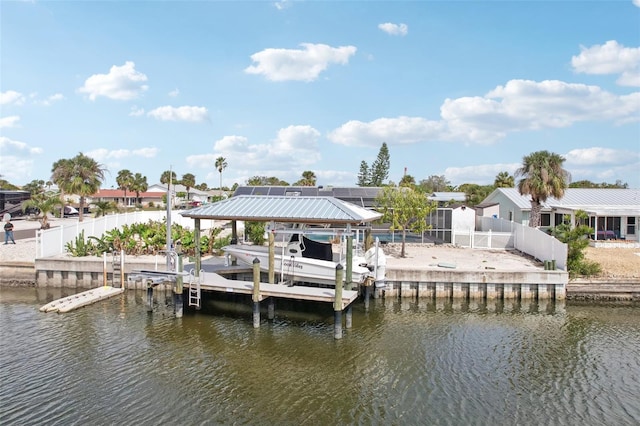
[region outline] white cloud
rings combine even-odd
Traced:
[[[592,148],[576,149],[572,150],[564,155],[568,167],[573,167],[594,166],[621,165],[636,162],[640,160],[640,152],[633,152],[601,147],[590,147]]]
[[[513,132],[567,127],[583,121],[610,121],[616,124],[622,124],[640,120],[640,92],[620,96],[607,92],[596,86],[566,83],[561,81],[549,81],[511,80],[506,85],[497,87],[484,96],[466,97],[445,100],[441,108],[441,119],[437,121],[421,117],[380,118],[370,122],[350,121],[329,133],[328,138],[335,143],[353,146],[378,146],[382,142],[394,144],[453,141],[468,143],[492,143]]]
[[[148,90],[148,86],[144,84],[147,80],[147,76],[135,70],[135,66],[134,62],[128,61],[122,66],[112,66],[108,74],[94,74],[85,81],[84,86],[77,90],[81,93],[86,93],[92,101],[101,96],[116,100],[130,100],[139,97],[142,92]]]
[[[627,48],[619,44],[615,40],[611,40],[602,45],[595,45],[588,48],[580,46],[581,54],[572,57],[572,66],[576,72],[581,73],[602,75],[613,74],[621,74],[616,83],[625,86],[629,86],[640,87],[640,47],[636,48]]]
[[[206,121],[208,118],[208,112],[205,107],[187,106],[176,107],[168,106],[163,106],[148,112],[147,115],[162,121],[175,121],[198,122]]]
[[[403,36],[407,35],[408,31],[408,26],[403,23],[398,24],[390,23],[383,23],[378,25],[379,29],[390,35],[398,35]]]
[[[440,138],[443,133],[442,122],[428,120],[421,117],[410,117],[403,116],[395,118],[380,118],[367,123],[361,121],[353,120],[344,124],[339,128],[329,133],[328,138],[336,143],[351,146],[366,146],[377,147],[383,142],[398,144],[408,144],[422,142],[426,142]]]
[[[0,92],[0,105],[6,105],[10,104],[19,105],[23,105],[25,101],[25,96],[20,93],[16,91],[10,90],[5,92]]]
[[[43,106],[49,106],[53,104],[55,102],[65,99],[65,98],[62,94],[58,93],[53,95],[52,95],[47,98],[43,100],[38,100],[34,102],[37,104]]]
[[[314,128],[307,125],[293,125],[279,130],[276,137],[267,143],[250,143],[246,137],[235,135],[226,136],[214,142],[213,153],[193,155],[188,156],[186,160],[190,167],[205,169],[211,169],[219,156],[223,156],[234,170],[234,174],[238,176],[245,174],[249,177],[259,174],[286,178],[294,167],[305,167],[315,163],[320,160],[318,140],[322,134]]]
[[[512,175],[522,165],[518,163],[500,163],[496,164],[483,164],[464,167],[449,167],[445,169],[444,174],[449,181],[456,185],[467,183],[475,183],[481,185],[493,184],[497,175],[501,172],[505,171]]]
[[[640,7],[640,0],[633,0],[632,2],[635,6]]]
[[[277,1],[273,3],[274,7],[279,10],[282,10],[287,8],[291,6],[292,4],[290,0],[280,0],[282,1]]]
[[[141,108],[137,106],[132,106],[130,112],[129,111],[129,116],[133,116],[135,117],[142,116],[146,113],[145,112],[144,108]]]
[[[103,148],[98,148],[84,153],[99,162],[105,162],[109,160],[114,160],[125,159],[135,157],[151,158],[156,156],[157,152],[157,148],[151,147],[141,148],[132,150],[128,149],[114,149],[114,150]]]
[[[17,124],[20,119],[20,116],[14,115],[15,116],[1,117],[0,120],[0,128],[9,128],[16,127]]]
[[[321,72],[325,71],[330,64],[347,64],[350,57],[356,53],[356,47],[350,46],[333,47],[323,44],[301,43],[302,49],[283,49],[269,48],[253,54],[250,59],[257,64],[247,67],[244,71],[249,74],[264,75],[269,81],[313,81],[317,79]]]
[[[44,149],[37,147],[30,147],[27,143],[19,141],[13,140],[4,136],[0,136],[0,148],[3,152],[3,156],[7,155],[7,150],[9,153],[9,155],[19,152],[23,152],[30,155],[37,155],[42,153]]]
[[[176,88],[168,93],[169,96],[172,97],[177,97],[180,93],[179,89]]]

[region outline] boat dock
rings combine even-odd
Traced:
[[[109,286],[102,286],[100,287],[85,291],[74,295],[61,298],[48,303],[39,309],[41,312],[50,313],[48,312],[66,313],[71,311],[123,293],[124,288],[116,288]]]

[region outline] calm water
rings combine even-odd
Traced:
[[[631,425],[640,423],[640,305],[537,305],[457,306],[410,301],[373,300],[367,313],[360,301],[354,309],[353,326],[340,341],[333,338],[333,317],[329,306],[309,305],[291,307],[277,305],[275,321],[263,319],[261,328],[253,329],[249,301],[241,305],[223,302],[208,305],[214,312],[185,313],[184,318],[174,319],[171,293],[158,293],[154,313],[145,312],[145,292],[131,292],[68,314],[43,314],[37,308],[61,294],[60,290],[0,289],[0,425],[218,425],[241,424],[288,425],[321,425],[504,424]]]

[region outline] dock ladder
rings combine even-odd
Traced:
[[[122,264],[123,266],[123,253],[120,251],[113,251],[112,268],[112,288],[123,288],[122,270],[123,272]]]
[[[204,271],[202,269],[199,275],[195,276],[195,271],[196,270],[192,269],[189,274],[189,306],[195,306],[197,310],[201,308],[201,285],[200,287],[202,276]]]

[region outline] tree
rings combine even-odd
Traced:
[[[494,183],[494,187],[497,188],[513,188],[515,185],[515,178],[505,171],[503,171],[498,174],[495,178]]]
[[[95,217],[105,216],[108,213],[113,211],[117,211],[117,206],[111,201],[96,201],[91,204],[95,207]]]
[[[528,155],[523,158],[523,164],[516,172],[516,177],[523,177],[518,182],[518,190],[521,195],[531,195],[531,213],[529,227],[536,227],[540,226],[542,204],[550,197],[558,199],[562,198],[570,180],[570,174],[562,167],[565,160],[562,156],[545,150],[535,152]]]
[[[64,204],[60,198],[59,194],[46,196],[43,194],[32,198],[23,202],[22,207],[23,211],[25,211],[29,208],[33,208],[37,209],[42,217],[40,219],[41,229],[48,229],[50,226],[48,222],[48,215],[53,213],[59,207],[64,208]]]
[[[427,194],[431,194],[435,192],[445,192],[451,189],[450,183],[444,175],[432,175],[425,179],[421,180],[418,184],[423,191]]]
[[[52,179],[56,182],[59,188],[68,194],[74,194],[79,196],[79,222],[83,221],[84,208],[86,197],[95,194],[99,189],[103,180],[106,169],[92,158],[80,152],[77,156],[68,160],[60,160],[55,164],[58,164],[58,168],[54,168]]]
[[[169,194],[171,194],[171,186],[172,182],[175,186],[177,179],[176,173],[170,170],[167,170],[162,173],[160,180],[160,182],[167,185],[167,189]],[[173,201],[171,200],[166,200],[165,202],[169,203],[170,201],[173,206]]]
[[[569,188],[617,188],[624,189],[628,188],[628,183],[624,183],[620,180],[616,180],[615,184],[611,184],[604,182],[599,184],[592,182],[588,180],[582,180],[578,181],[569,183]]]
[[[483,201],[494,189],[494,185],[484,185],[472,184],[466,183],[459,186],[458,191],[465,193],[466,203],[469,206],[475,206]]]
[[[406,234],[407,230],[422,233],[427,229],[426,218],[432,210],[436,208],[435,203],[428,201],[425,194],[421,191],[406,187],[394,188],[396,187],[385,186],[376,199],[378,205],[383,215],[382,221],[391,223],[390,231],[402,230],[401,258],[406,256],[405,250]]]
[[[194,187],[195,185],[196,180],[194,175],[190,173],[189,173],[182,175],[181,183],[186,189],[187,197],[187,201],[191,200],[190,199],[190,192],[189,194],[190,189]]]
[[[127,200],[127,191],[130,190],[133,185],[134,175],[128,169],[124,169],[119,171],[117,176],[116,181],[118,185],[118,189],[124,190],[124,203],[125,207],[128,205]]]
[[[400,181],[398,186],[404,186],[414,188],[416,184],[415,178],[409,174],[405,174]]]
[[[572,227],[570,223],[563,223],[553,228],[551,234],[562,242],[567,244],[568,249],[567,256],[567,270],[572,278],[579,275],[591,276],[601,272],[601,268],[599,264],[585,259],[584,251],[589,244],[589,236],[595,231],[585,224],[588,220],[588,216],[586,212],[582,210],[577,210],[575,214],[576,222]]]
[[[31,195],[31,197],[37,197],[43,194],[44,192],[44,188],[45,182],[42,180],[32,180],[32,181],[22,187],[22,190],[29,191]]]
[[[215,166],[219,173],[220,177],[220,184],[219,188],[221,192],[222,190],[222,173],[223,171],[228,165],[225,158],[221,156],[217,158],[215,162]]]
[[[370,186],[378,187],[383,185],[384,181],[388,178],[390,166],[390,157],[388,149],[386,142],[383,142],[376,159],[371,167],[370,174]]]
[[[371,186],[370,185],[370,172],[368,164],[363,160],[360,165],[360,170],[358,174],[358,178],[357,185],[361,187]]]
[[[302,179],[299,180],[292,185],[299,186],[315,186],[316,184],[316,176],[314,172],[312,171],[304,171],[302,174]]]
[[[135,173],[133,180],[132,188],[130,189],[136,193],[136,204],[141,204],[140,193],[147,191],[148,187],[147,178],[139,173]]]
[[[288,186],[290,184],[275,177],[257,176],[253,176],[246,181],[246,185],[251,186]]]

